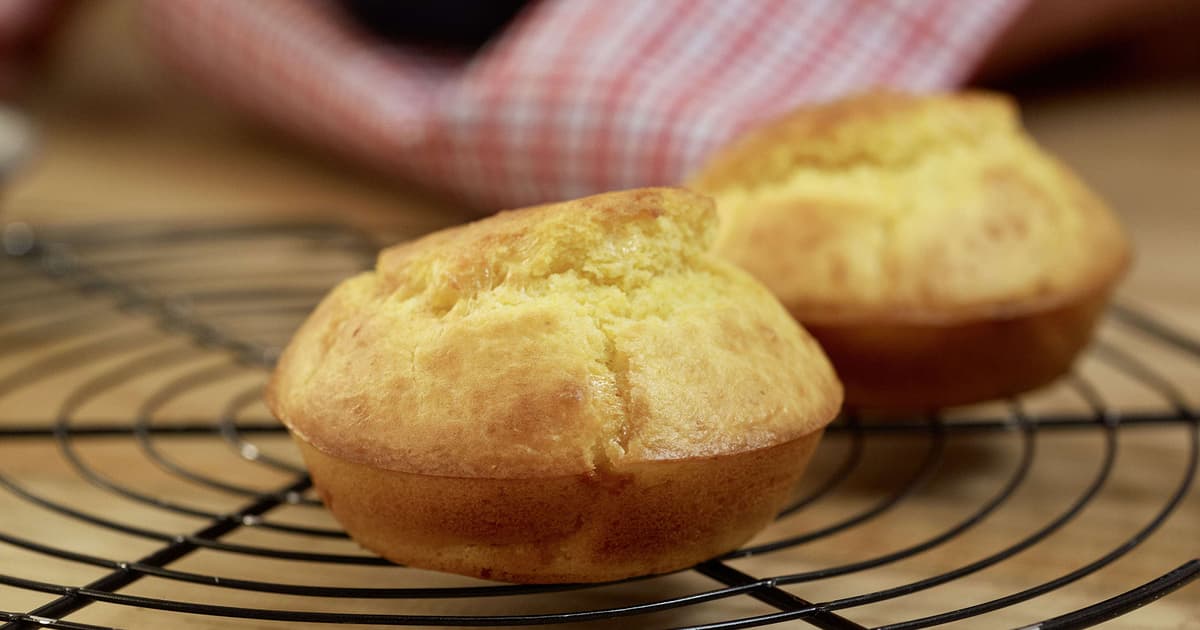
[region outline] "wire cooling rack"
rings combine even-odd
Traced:
[[[1155,601],[1156,624],[1193,628],[1200,611],[1195,579],[1200,572],[1197,393],[1200,383],[1200,343],[1134,308],[1114,306],[1093,347],[1069,378],[1033,396],[905,420],[844,417],[832,426],[795,499],[768,530],[740,550],[682,572],[603,585],[504,585],[395,566],[354,546],[323,509],[286,435],[258,400],[265,374],[293,329],[335,281],[372,263],[373,246],[354,232],[332,225],[107,226],[38,230],[12,223],[4,228],[0,272],[0,628],[218,627],[289,628],[329,624],[447,626],[536,625],[743,628],[786,622],[823,628],[1013,627],[1076,628],[1111,620]]]

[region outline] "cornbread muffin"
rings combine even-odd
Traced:
[[[753,132],[724,150],[694,177],[691,186],[716,198],[722,222],[713,249],[764,282],[825,348],[845,385],[848,404],[881,408],[925,408],[973,402],[1013,394],[1047,383],[1065,372],[1086,343],[1112,289],[1130,261],[1129,243],[1106,205],[1061,164],[1041,150],[1021,128],[1013,102],[996,94],[970,92],[926,97],[892,94],[872,94],[798,110]]]
[[[268,405],[293,433],[324,502],[353,538],[394,562],[516,583],[599,581],[676,570],[737,547],[767,523],[780,508],[841,401],[841,387],[821,350],[760,283],[709,251],[716,219],[710,199],[679,189],[642,189],[509,212],[384,250],[374,270],[342,282],[319,306],[286,348],[267,390]]]

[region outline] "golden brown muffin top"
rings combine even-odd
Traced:
[[[1072,299],[1112,281],[1126,266],[1130,251],[1118,224],[1106,206],[1063,166],[1040,149],[1021,128],[1015,106],[1007,97],[981,92],[929,96],[877,93],[799,109],[750,133],[724,150],[695,177],[691,186],[716,197],[723,224],[713,247],[767,284],[792,311],[807,321],[844,318],[938,320],[1018,312]]]
[[[708,251],[716,220],[710,199],[679,189],[640,189],[504,213],[387,249],[380,254],[376,269],[345,281],[322,302],[295,336],[282,358],[267,393],[272,410],[299,436],[330,455],[387,469],[445,476],[519,478],[608,472],[636,462],[712,456],[772,446],[820,429],[837,412],[842,392],[823,354],[762,285]]]

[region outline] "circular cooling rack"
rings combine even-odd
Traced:
[[[845,416],[832,426],[794,499],[774,524],[744,548],[678,573],[600,585],[505,585],[395,566],[355,546],[316,500],[288,436],[260,403],[261,387],[278,351],[313,305],[337,280],[371,265],[374,248],[345,228],[327,225],[96,226],[34,230],[22,223],[5,226],[0,264],[0,628],[297,628],[332,624],[428,626],[538,625],[743,628],[780,623],[829,629],[955,627],[1081,628],[1114,619],[1128,627],[1158,627],[1199,628],[1200,494],[1196,490],[1200,343],[1135,307],[1116,305],[1075,373],[1033,396],[901,420]]]

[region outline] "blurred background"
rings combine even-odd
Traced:
[[[99,0],[87,2],[7,1],[0,9],[1,88],[13,107],[29,115],[37,133],[35,154],[9,177],[4,208],[6,219],[42,222],[127,218],[324,216],[366,225],[399,238],[455,223],[506,204],[466,201],[455,194],[456,181],[408,175],[384,156],[333,150],[294,125],[278,124],[260,109],[234,102],[196,69],[196,59],[180,61],[179,48],[221,46],[203,38],[215,25],[199,22],[191,36],[178,23],[220,19],[230,2]],[[1200,2],[1185,0],[1019,1],[992,2],[992,25],[976,26],[986,36],[955,76],[940,81],[1008,91],[1018,97],[1033,135],[1073,167],[1130,223],[1140,256],[1129,287],[1197,307],[1200,297],[1192,275],[1178,272],[1184,262],[1200,265],[1191,250],[1200,225],[1196,183],[1200,178]],[[434,50],[453,50],[458,64],[523,2],[503,2],[479,24],[452,20],[452,12],[484,5],[452,2],[439,18],[422,17],[431,35],[466,32],[466,42],[434,41]],[[377,51],[409,33],[380,30],[379,25],[403,23],[386,5],[350,1],[359,18],[346,18]],[[164,47],[162,31],[173,29],[183,34]],[[274,94],[276,101],[304,100],[305,95]],[[367,86],[384,94],[398,86]],[[295,59],[299,73],[312,61]],[[340,5],[330,11],[353,14]]]
[[[161,41],[163,31],[206,11],[204,2],[139,3],[128,0],[99,0],[91,2],[6,2],[1,10],[3,60],[0,85],[15,108],[28,114],[37,133],[35,154],[7,181],[4,218],[39,221],[172,217],[245,218],[314,215],[368,224],[403,237],[454,223],[507,204],[464,200],[444,181],[408,174],[382,157],[331,149],[287,124],[277,124],[217,90]],[[1195,189],[1200,162],[1200,3],[1182,0],[1070,2],[1045,0],[1038,2],[993,2],[998,26],[976,27],[989,38],[950,82],[1010,91],[1020,100],[1027,125],[1041,142],[1071,165],[1130,223],[1141,255],[1128,286],[1196,306],[1200,296],[1193,278],[1172,273],[1187,256],[1200,227]],[[461,59],[491,31],[432,22],[429,33],[466,28],[468,43],[434,42]],[[348,4],[377,24],[398,23],[384,3],[359,2]],[[523,3],[503,3],[498,15],[483,17],[500,24]],[[384,48],[390,38],[412,36],[362,28]],[[306,94],[277,94],[280,100],[305,100]],[[176,48],[189,46],[185,32]]]
[[[278,348],[331,284],[371,263],[373,249],[328,225],[282,234],[157,231],[144,223],[320,221],[351,224],[380,243],[394,242],[514,205],[630,185],[675,182],[714,148],[757,121],[797,105],[877,84],[923,90],[978,86],[1013,93],[1031,133],[1110,202],[1134,239],[1136,262],[1117,299],[1197,340],[1200,333],[1200,1],[1193,0],[649,1],[438,2],[441,11],[418,15],[432,4],[271,0],[0,0],[0,161],[5,169],[0,224],[24,222],[74,245],[87,264],[73,270],[53,247],[31,253],[27,229],[3,232],[0,277],[0,484],[0,534],[34,541],[0,544],[0,576],[76,586],[100,579],[102,590],[203,604],[388,614],[545,613],[619,606],[711,590],[718,583],[696,572],[560,594],[475,599],[296,597],[162,579],[118,564],[141,557],[205,575],[320,585],[408,587],[479,585],[453,576],[370,566],[309,493],[290,442],[260,402],[261,386]],[[1068,587],[996,612],[983,627],[1010,627],[1093,605],[1163,576],[1196,555],[1196,459],[1188,449],[1200,403],[1200,345],[1113,315],[1099,338],[1166,377],[1123,373],[1131,360],[1090,352],[1078,370],[1128,425],[1117,430],[1074,378],[1027,397],[971,409],[993,428],[941,433],[926,425],[862,434],[843,426],[826,437],[803,492],[836,490],[795,518],[780,520],[761,540],[800,537],[802,549],[732,561],[748,575],[776,575],[849,564],[917,544],[981,508],[1015,471],[1012,499],[970,531],[908,560],[770,591],[785,607],[921,580],[1030,537],[1081,495],[1061,530],[1033,548],[965,579],[851,611],[861,624],[889,623],[1021,591],[1124,549],[1170,500],[1175,516],[1133,553]],[[283,627],[89,601],[76,593],[9,582],[0,591],[0,622],[45,624],[24,612],[117,627]],[[626,620],[662,628],[774,612],[780,603],[753,595]],[[1196,583],[1114,622],[1112,628],[1200,628]],[[169,469],[163,454],[218,480],[217,491]],[[81,512],[155,530],[148,536],[78,520]],[[233,543],[267,548],[260,556],[229,556],[218,547],[225,532]],[[309,552],[353,556],[288,561],[266,556]],[[96,482],[97,474],[143,493],[132,498]],[[1036,438],[1013,429],[1026,415],[1040,423]],[[761,99],[727,87],[741,82],[761,90]],[[163,451],[134,440],[133,422]],[[104,233],[89,226],[116,223],[125,229]],[[66,458],[72,438],[83,462]],[[89,564],[69,553],[112,559]],[[1167,379],[1183,394],[1163,396]],[[981,627],[970,617],[953,628]],[[202,532],[181,544],[178,532]]]

